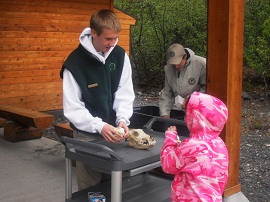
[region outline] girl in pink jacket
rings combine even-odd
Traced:
[[[222,202],[222,195],[226,185],[228,177],[228,152],[225,144],[219,136],[228,118],[228,111],[226,105],[220,100],[212,96],[198,92],[194,92],[190,97],[187,106],[185,120],[190,133],[190,137],[180,142],[177,134],[176,127],[172,126],[165,132],[166,137],[160,154],[161,156],[161,164],[164,172],[175,175],[174,179],[171,186],[171,201],[176,202]]]

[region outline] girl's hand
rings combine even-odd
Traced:
[[[177,131],[176,128],[176,126],[172,126],[168,127],[167,131]]]

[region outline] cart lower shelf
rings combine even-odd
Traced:
[[[122,185],[122,201],[125,202],[151,201],[156,202],[170,202],[170,194],[172,178],[158,175],[153,173],[147,173],[140,174],[132,177],[127,177],[123,178]],[[72,199],[67,199],[66,202],[88,202],[87,196],[88,192],[102,192],[106,198],[106,202],[110,202],[111,200],[110,196],[111,188],[111,182],[109,181],[95,186],[91,188],[72,193]]]

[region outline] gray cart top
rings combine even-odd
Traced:
[[[67,158],[79,161],[93,166],[101,170],[109,172],[114,171],[123,171],[130,170],[144,166],[153,163],[160,161],[160,153],[164,140],[165,135],[164,132],[159,132],[151,130],[151,125],[158,120],[160,121],[171,122],[172,125],[175,121],[162,118],[154,118],[154,120],[151,120],[144,129],[146,133],[153,136],[156,141],[156,145],[152,148],[146,150],[142,150],[136,149],[127,145],[127,142],[123,141],[116,144],[110,143],[103,139],[87,142],[79,140],[66,137],[61,137],[61,141],[66,144],[66,150],[65,154]],[[186,127],[183,121],[179,122],[178,119],[176,123]],[[187,137],[179,136],[181,140]]]

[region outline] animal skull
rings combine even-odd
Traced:
[[[140,149],[146,149],[154,147],[156,143],[156,141],[153,136],[147,134],[141,129],[130,129],[129,132],[128,137],[127,135],[126,141],[128,141],[128,146],[135,147],[133,148]]]

